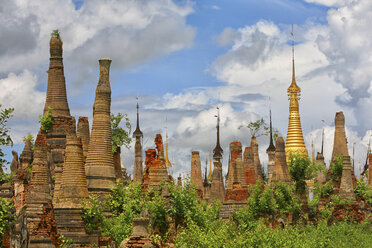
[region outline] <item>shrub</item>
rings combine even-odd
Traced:
[[[53,119],[52,114],[53,108],[49,106],[48,108],[48,112],[44,115],[43,116],[39,115],[39,123],[41,123],[41,129],[46,132],[47,132],[52,129],[53,123]]]

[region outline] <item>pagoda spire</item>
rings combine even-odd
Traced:
[[[139,108],[138,97],[136,97],[137,103],[136,107],[137,109],[137,120],[136,129],[133,134],[133,137],[143,137],[143,134],[141,130],[140,131],[139,122]]]
[[[217,127],[216,125],[217,133],[217,139],[216,146],[213,151],[213,158],[216,159],[221,159],[222,157],[223,150],[220,145],[220,114],[219,107],[217,107],[217,115],[214,116],[217,118]]]
[[[270,115],[270,143],[268,149],[267,147],[267,152],[272,151],[276,152],[275,151],[275,148],[273,140],[273,136],[272,123],[271,108],[270,106],[270,113],[269,111]]]
[[[295,76],[295,71],[294,48],[294,41],[293,24],[291,33],[292,37],[292,62],[293,66],[292,77],[292,82],[287,91],[290,103],[289,110],[289,119],[287,136],[286,140],[285,149],[287,160],[289,159],[290,154],[294,154],[297,153],[301,155],[309,155],[305,145],[302,130],[299,111],[299,106],[300,94],[301,90],[296,83]]]
[[[137,125],[136,129],[133,134],[133,136],[135,139],[135,158],[134,163],[133,178],[133,182],[138,183],[142,183],[143,172],[143,168],[142,149],[141,138],[143,138],[143,134],[139,126],[139,108],[138,97],[136,97],[137,103],[136,107],[137,109]]]

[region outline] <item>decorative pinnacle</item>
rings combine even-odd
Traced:
[[[220,116],[219,107],[217,107],[217,115],[214,116],[217,118],[217,127],[216,125],[217,131],[217,139],[216,146],[213,151],[213,157],[216,158],[222,158],[223,149],[221,148],[220,143],[219,137],[220,135],[219,131],[220,125]]]
[[[143,137],[143,134],[141,130],[140,131],[139,122],[139,109],[138,98],[139,100],[138,96],[136,97],[137,103],[136,107],[137,109],[137,124],[136,129],[133,134],[133,137]]]
[[[295,78],[295,68],[294,51],[294,38],[293,23],[292,25],[292,29],[291,33],[292,39],[292,64],[293,69],[292,74],[292,82],[290,86],[287,91],[289,93],[300,93],[301,89],[297,86]]]
[[[272,133],[273,135],[272,126],[272,122],[271,109],[271,105],[270,107],[270,142],[269,146],[266,151],[268,152],[271,151],[275,151],[275,148],[273,140],[273,136]]]

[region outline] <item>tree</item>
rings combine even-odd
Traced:
[[[131,138],[130,136],[131,130],[131,126],[130,121],[126,114],[124,114],[118,113],[117,115],[111,114],[111,120],[112,140],[112,152],[114,153],[116,152],[118,147],[125,146],[128,150],[130,147]],[[124,117],[126,130],[119,126]]]
[[[251,137],[255,137],[257,138],[264,135],[265,136],[269,135],[270,131],[270,129],[263,118],[260,119],[256,121],[251,121],[246,127],[250,130],[251,136]],[[273,135],[274,141],[275,141],[278,135],[278,131],[275,129],[273,129]],[[240,128],[239,129],[245,126],[242,125],[238,127]]]
[[[311,179],[315,176],[315,172],[317,171],[317,167],[315,163],[312,164],[307,156],[302,156],[299,154],[291,154],[290,157],[289,169],[290,175],[292,179],[295,183],[296,189],[296,193],[301,194],[299,195],[305,194],[306,190],[306,180],[310,180]]]
[[[13,142],[11,138],[9,133],[10,129],[6,125],[9,119],[13,116],[14,108],[9,108],[1,109],[1,103],[0,106],[0,146],[6,146],[13,145]],[[1,149],[0,147],[0,166],[2,167],[7,164],[8,164],[8,162],[2,158],[5,156],[5,155]]]

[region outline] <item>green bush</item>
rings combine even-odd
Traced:
[[[329,169],[331,173],[332,179],[332,180],[337,181],[339,180],[341,175],[342,175],[343,161],[343,157],[341,156],[335,156],[334,161],[332,161]]]
[[[354,188],[354,192],[365,200],[366,203],[371,207],[372,207],[372,191],[369,187],[363,180],[358,180],[357,183],[356,187]]]
[[[44,115],[43,116],[39,115],[39,123],[41,123],[41,129],[46,132],[47,132],[52,129],[53,123],[53,119],[52,114],[53,108],[49,106],[48,109],[47,113]]]
[[[0,198],[0,244],[2,248],[2,239],[4,234],[8,231],[9,231],[10,227],[14,224],[15,220],[15,216],[12,212],[12,209],[14,204],[12,200],[10,199]]]

